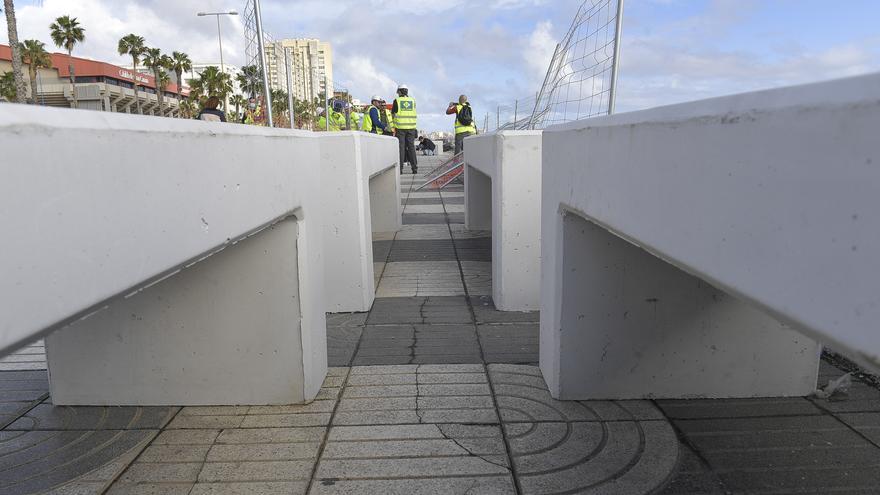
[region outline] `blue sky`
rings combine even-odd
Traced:
[[[266,29],[276,37],[318,37],[334,44],[336,82],[364,100],[374,93],[391,96],[396,83],[406,82],[419,102],[422,126],[426,130],[450,130],[452,120],[442,114],[446,104],[461,92],[470,95],[479,116],[537,91],[556,42],[565,34],[581,0],[306,0],[262,0]],[[880,70],[880,0],[626,0],[618,112],[769,87],[829,79]],[[43,0],[41,7],[17,0],[21,38],[39,38],[51,45],[46,28],[53,17],[64,14],[79,16],[87,30],[87,42],[77,51],[80,55],[124,64],[125,60],[115,53],[116,39],[132,31],[145,36],[149,44],[167,51],[186,50],[198,61],[214,62],[217,58],[216,25],[193,14],[203,10],[243,10],[244,0]],[[224,56],[228,62],[244,62],[243,30],[239,19],[224,20]]]

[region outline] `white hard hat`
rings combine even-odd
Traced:
[[[381,97],[376,95],[373,95],[371,98],[371,102],[374,101],[381,101]]]
[[[400,84],[398,87],[398,89],[403,89],[407,90],[409,89],[407,85],[405,84]]]
[[[322,115],[324,112],[324,108],[322,107],[318,107],[316,111],[317,115]]]

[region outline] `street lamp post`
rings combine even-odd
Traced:
[[[221,32],[220,16],[226,15],[233,16],[237,16],[238,12],[233,10],[226,12],[201,12],[197,13],[197,16],[215,16],[217,24],[219,48],[220,50],[220,57],[221,73],[225,74],[225,67],[223,59],[222,37]],[[228,95],[224,95],[224,111],[228,111]],[[177,84],[182,84],[179,80]]]

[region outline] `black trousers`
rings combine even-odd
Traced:
[[[402,171],[405,162],[409,162],[413,173],[415,173],[417,169],[417,159],[415,147],[415,141],[417,134],[417,129],[399,130],[398,128],[397,133],[399,144],[400,166]]]

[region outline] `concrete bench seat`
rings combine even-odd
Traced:
[[[0,172],[0,228],[4,234],[0,284],[0,355],[45,335],[52,399],[55,405],[266,404],[302,403],[315,397],[326,373],[326,353],[319,140],[313,133],[224,124],[4,104],[0,110]]]
[[[504,311],[536,311],[540,305],[540,247],[541,167],[541,131],[500,131],[466,138],[464,150],[465,170],[465,228],[469,230],[492,230],[492,296],[497,308]]]
[[[805,395],[815,390],[820,344],[827,344],[876,372],[880,367],[880,157],[880,74],[818,84],[758,92],[582,121],[545,130],[543,140],[541,368],[554,397],[565,399],[622,399],[652,397],[740,397]]]
[[[399,158],[398,143],[395,139],[361,132],[320,133],[321,151],[321,186],[322,208],[324,212],[325,286],[326,311],[331,312],[355,312],[368,311],[372,305],[375,295],[372,233],[397,232],[401,228],[402,214],[400,203],[400,179],[397,166]]]

